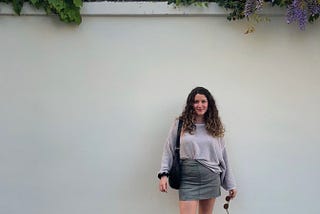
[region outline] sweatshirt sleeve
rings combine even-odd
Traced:
[[[221,179],[221,186],[227,191],[231,190],[236,188],[236,184],[234,176],[231,168],[229,164],[228,157],[225,145],[225,143],[223,143],[224,145],[222,149],[222,159],[221,166],[222,170]]]
[[[166,140],[166,143],[164,144],[162,157],[160,170],[159,173],[164,173],[162,172],[169,173],[170,170],[172,165],[173,157],[175,146],[178,125],[178,121],[180,120],[175,120],[170,129]]]

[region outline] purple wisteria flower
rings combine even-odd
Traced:
[[[320,14],[320,5],[318,0],[293,0],[292,4],[287,6],[287,23],[297,22],[298,23],[301,30],[305,30],[305,27],[308,20],[308,17],[311,16],[311,17],[317,14]]]
[[[292,4],[287,6],[287,23],[289,24],[293,22],[298,22],[300,30],[305,30],[305,26],[306,26],[308,18],[308,11],[307,2],[304,0],[293,0]]]
[[[265,1],[261,0],[246,0],[245,4],[244,15],[247,17],[251,15],[256,11],[258,11],[262,9],[263,3]]]
[[[320,5],[318,0],[309,0],[308,3],[308,9],[310,13],[310,15],[315,15],[320,13]]]

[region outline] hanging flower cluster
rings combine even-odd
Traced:
[[[246,0],[244,12],[244,15],[247,17],[251,15],[255,12],[260,11],[262,9],[264,2],[263,0]]]
[[[288,24],[295,22],[297,23],[300,29],[301,30],[305,30],[306,25],[308,22],[312,23],[317,19],[319,18],[320,10],[320,0],[283,0],[279,1],[273,0],[269,1],[257,0],[246,0],[245,3],[244,15],[248,18],[254,14],[262,10],[263,7],[266,2],[271,2],[272,6],[277,5],[281,7],[286,7],[287,12],[286,15],[286,19]]]

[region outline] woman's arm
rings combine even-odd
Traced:
[[[160,171],[159,169],[159,174],[162,174],[169,173],[170,170],[172,165],[174,151],[175,149],[175,141],[177,133],[178,120],[175,120],[170,129],[166,140],[166,143],[164,144],[162,157]]]
[[[229,195],[232,197],[235,197],[236,193],[236,184],[235,179],[230,166],[229,164],[227,152],[225,144],[224,139],[222,139],[222,146],[223,144],[222,151],[222,160],[220,164],[221,166],[222,171],[221,182],[222,187],[227,191],[229,191]]]
[[[159,186],[159,190],[162,192],[167,192],[168,190],[168,175],[172,165],[173,160],[173,156],[175,148],[176,139],[178,124],[178,120],[175,120],[170,129],[169,132],[166,142],[163,148],[163,152],[160,170],[158,174],[158,178],[160,179]]]

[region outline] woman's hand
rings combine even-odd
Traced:
[[[162,192],[167,192],[168,190],[168,177],[166,176],[162,176],[159,183],[159,190]]]
[[[237,190],[236,189],[232,189],[230,190],[229,191],[229,195],[231,198],[231,199],[235,198],[237,194]]]

